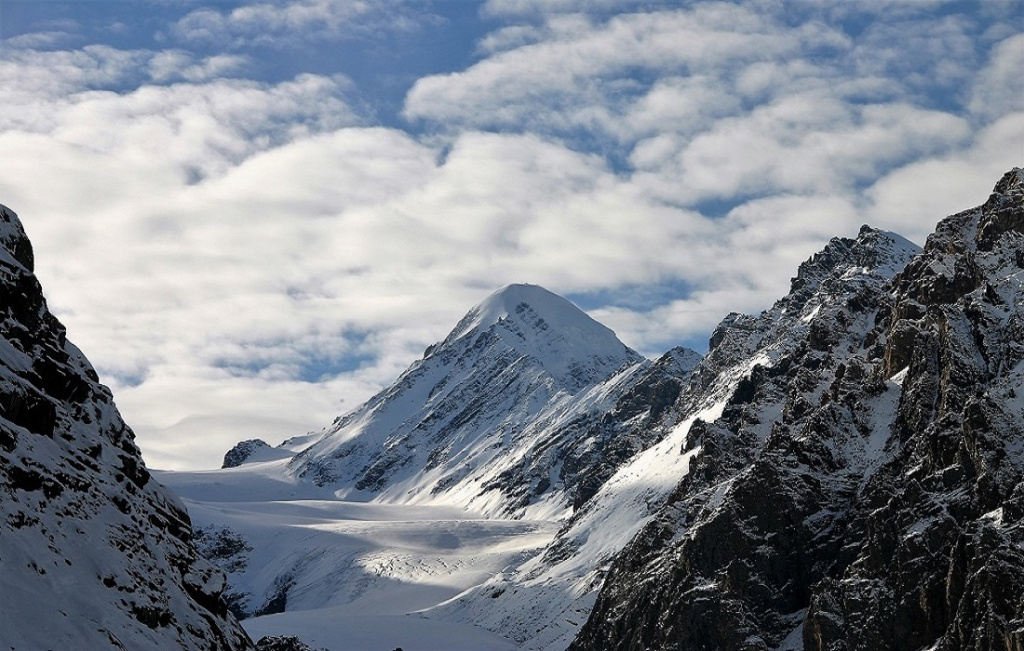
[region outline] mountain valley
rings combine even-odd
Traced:
[[[865,649],[1024,649],[1024,169],[1006,172],[985,204],[942,219],[923,248],[893,233],[863,226],[854,238],[835,238],[798,268],[788,294],[759,315],[728,314],[713,332],[706,355],[680,347],[648,360],[570,302],[536,285],[507,285],[470,310],[445,339],[430,347],[396,381],[322,430],[275,445],[252,439],[227,452],[221,470],[182,472],[146,470],[108,391],[47,310],[31,271],[31,249],[13,212],[3,211],[0,256],[8,308],[0,359],[0,446],[7,495],[0,546],[3,607],[25,619],[9,647],[36,649],[42,640],[91,639],[95,648],[247,648],[264,635],[295,636],[314,648],[496,650],[716,649],[766,651]]]

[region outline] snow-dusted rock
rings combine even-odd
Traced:
[[[242,441],[235,445],[226,453],[221,468],[230,468],[237,467],[246,463],[255,463],[290,458],[294,453],[286,447],[287,443],[283,446],[273,447],[261,439],[256,438]]]
[[[615,560],[594,609],[571,649],[1018,649],[1024,645],[1024,525],[1024,492],[1024,405],[1019,397],[1024,332],[1019,311],[1024,302],[1024,172],[1008,172],[984,206],[946,218],[911,262],[890,255],[906,246],[884,234],[863,230],[855,243],[836,241],[802,267],[789,296],[760,318],[733,316],[721,325],[700,374],[715,379],[738,358],[762,359],[735,388],[719,418],[694,421],[687,444],[697,451],[686,476],[658,512]],[[863,266],[859,249],[873,257],[883,246],[891,251]]]
[[[801,266],[790,294],[760,316],[729,315],[714,333],[710,353],[691,368],[665,412],[670,416],[657,424],[645,423],[647,445],[618,466],[587,504],[574,513],[542,555],[437,609],[438,616],[460,618],[482,624],[520,641],[525,649],[555,649],[567,646],[590,612],[609,565],[634,535],[656,525],[653,519],[673,500],[675,487],[687,473],[707,473],[709,464],[720,466],[723,472],[742,466],[770,434],[770,422],[784,407],[784,389],[794,358],[806,356],[819,361],[828,357],[823,348],[846,329],[870,329],[872,314],[847,318],[851,305],[879,303],[885,283],[921,249],[899,236],[864,227],[856,240],[838,238]],[[747,430],[741,438],[719,428],[715,422],[736,418],[747,421]],[[756,413],[749,405],[758,387],[773,384],[778,386]],[[814,333],[828,331],[813,348],[805,342]],[[831,380],[823,365],[821,382]]]
[[[252,645],[223,602],[224,576],[195,552],[189,518],[178,499],[149,476],[129,429],[121,419],[109,392],[81,352],[66,339],[64,327],[49,312],[32,269],[32,248],[15,213],[0,206],[0,501],[0,638],[4,647],[21,651],[40,649],[249,649]]]

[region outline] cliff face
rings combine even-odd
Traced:
[[[198,557],[191,540],[191,524],[182,504],[149,476],[129,429],[121,419],[110,394],[80,351],[66,339],[65,329],[47,309],[40,285],[33,274],[33,250],[15,213],[0,206],[0,504],[0,635],[6,648],[21,650],[50,648],[193,649],[247,649],[253,646],[222,602],[223,575]]]
[[[687,447],[696,452],[689,471],[662,508],[614,561],[594,609],[571,649],[1024,649],[1024,364],[1024,171],[1012,170],[999,183],[985,205],[942,220],[922,252],[906,265],[877,258],[873,267],[900,273],[858,273],[858,266],[880,251],[868,241],[878,234],[865,229],[856,242],[837,241],[802,267],[789,296],[760,318],[731,315],[713,336],[711,351],[697,371],[708,382],[743,356],[758,362],[735,388],[718,420],[697,421],[689,428]]]

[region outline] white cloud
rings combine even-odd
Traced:
[[[832,4],[800,3],[781,13],[778,3],[672,5],[640,3],[641,13],[616,15],[616,7],[543,0],[493,0],[483,9],[492,21],[510,20],[477,44],[480,61],[464,70],[418,80],[407,98],[406,115],[444,134],[436,139],[364,124],[348,98],[359,92],[344,76],[305,75],[280,84],[242,78],[260,71],[255,54],[223,52],[262,39],[345,38],[394,15],[418,22],[405,6],[309,1],[195,11],[176,26],[182,43],[224,47],[204,58],[185,48],[156,52],[95,46],[68,52],[4,51],[0,63],[6,102],[0,106],[0,199],[20,213],[36,247],[38,272],[54,309],[113,388],[149,459],[156,466],[210,466],[237,440],[259,435],[273,442],[318,427],[392,379],[430,344],[442,338],[469,307],[506,282],[538,282],[557,292],[611,297],[593,312],[632,345],[652,355],[682,341],[702,340],[728,311],[758,311],[783,294],[798,264],[835,235],[852,236],[864,221],[921,240],[942,215],[980,202],[1003,170],[1024,158],[1024,126],[1014,65],[1021,38],[959,17],[933,19],[911,3],[890,5],[905,21],[903,42],[882,21],[857,13],[865,30],[849,36],[831,16]]]
[[[70,33],[63,31],[39,31],[16,36],[3,38],[2,42],[5,47],[21,49],[50,48],[65,42],[69,39]]]
[[[0,111],[0,145],[4,152],[0,198],[21,213],[39,258],[37,269],[53,309],[72,329],[72,335],[115,388],[143,442],[149,435],[218,401],[203,395],[214,380],[222,381],[225,392],[232,386],[232,376],[216,367],[218,342],[250,342],[257,331],[284,338],[302,354],[327,341],[345,342],[336,331],[323,331],[320,341],[301,341],[306,329],[278,327],[290,319],[288,305],[275,294],[293,257],[320,237],[317,232],[292,228],[296,206],[281,219],[257,219],[271,214],[253,189],[264,187],[270,197],[278,180],[284,197],[299,194],[298,178],[310,186],[315,175],[301,165],[324,162],[293,160],[297,167],[279,166],[225,191],[232,179],[268,149],[288,153],[288,145],[357,121],[339,95],[345,81],[307,75],[275,86],[237,79],[140,87],[124,93],[88,89],[130,76],[128,70],[161,57],[93,48],[89,52],[43,53],[37,58],[14,52],[0,70],[24,62],[20,93],[8,97]],[[295,367],[297,361],[277,353],[269,366]],[[279,310],[273,319],[254,318],[266,309]],[[206,438],[213,447],[223,447],[225,436]],[[358,179],[352,179],[355,194],[367,191]],[[266,348],[251,355],[258,362],[265,362]],[[172,385],[179,387],[161,399],[157,395]],[[189,397],[179,403],[166,402],[173,395]],[[130,409],[145,395],[144,407]]]
[[[156,54],[149,60],[149,73],[152,79],[159,83],[182,80],[192,82],[201,82],[226,76],[239,70],[248,63],[248,58],[235,55],[218,55],[197,61],[194,56],[186,52],[178,50],[167,50]]]
[[[176,22],[170,31],[173,36],[186,42],[199,42],[223,47],[260,46],[276,47],[304,43],[314,40],[326,40],[355,38],[382,33],[393,33],[418,29],[422,21],[429,22],[433,18],[408,12],[400,1],[388,0],[297,0],[284,2],[262,2],[244,5],[225,11],[208,8],[197,9]]]
[[[103,88],[122,84],[139,77],[138,68],[150,55],[143,51],[125,51],[102,45],[89,45],[79,50],[65,51],[43,51],[15,48],[5,48],[0,59],[0,80],[5,90],[5,114],[10,115],[26,101],[52,100],[90,88]]]
[[[484,14],[491,17],[512,18],[534,17],[562,13],[621,11],[627,11],[647,4],[645,0],[487,0],[482,8]]]
[[[989,119],[999,117],[1013,111],[1024,111],[1024,67],[1024,34],[1017,34],[1001,41],[992,49],[990,61],[981,74],[977,75],[970,98],[969,107],[972,112]]]
[[[479,41],[476,49],[478,54],[491,55],[501,51],[514,49],[540,41],[548,35],[548,31],[539,27],[531,25],[513,25],[498,29],[488,34]]]
[[[636,81],[638,71],[651,76],[700,74],[709,69],[729,69],[743,62],[767,60],[795,51],[800,45],[798,36],[774,29],[762,16],[740,6],[718,5],[711,7],[698,7],[691,11],[671,11],[617,16],[600,23],[580,15],[558,16],[545,25],[550,35],[546,40],[499,53],[480,62],[465,71],[420,79],[408,94],[405,114],[411,119],[423,119],[450,126],[533,128],[563,130],[577,126],[592,127],[585,116],[594,104],[613,113],[621,112],[621,102],[631,103],[646,87]]]
[[[1024,160],[1024,110],[1006,116],[980,131],[969,147],[950,155],[924,158],[888,173],[864,193],[871,203],[866,212],[869,219],[923,243],[925,236],[932,231],[936,222],[947,215],[982,204],[1001,175],[1013,166],[1020,166]]]

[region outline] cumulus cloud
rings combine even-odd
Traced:
[[[1007,113],[1024,111],[1024,75],[1019,73],[1024,67],[1024,34],[1016,34],[998,42],[992,49],[990,61],[974,82],[968,106],[972,112],[984,118],[998,118]]]
[[[926,157],[894,170],[878,179],[864,194],[870,203],[866,210],[867,219],[902,233],[911,233],[920,244],[940,218],[959,210],[982,204],[987,198],[995,181],[1011,166],[1020,166],[1024,160],[1024,112],[1019,111],[1005,116],[979,131],[968,147],[945,156]]]
[[[497,53],[464,71],[418,80],[408,95],[405,114],[411,119],[426,120],[447,127],[508,128],[566,132],[574,128],[603,127],[590,117],[593,109],[619,115],[647,87],[637,78],[696,74],[715,67],[728,70],[742,61],[767,60],[796,49],[800,43],[789,34],[772,29],[753,12],[740,6],[727,5],[683,11],[640,13],[601,20],[580,14],[558,15],[545,22],[546,39]]]
[[[138,81],[139,76],[138,67],[151,56],[142,50],[123,50],[103,45],[89,45],[77,50],[58,50],[52,51],[21,48],[5,48],[0,59],[0,77],[5,89],[5,97],[9,99],[5,113],[11,115],[23,102],[58,99],[86,89],[108,88]]]

